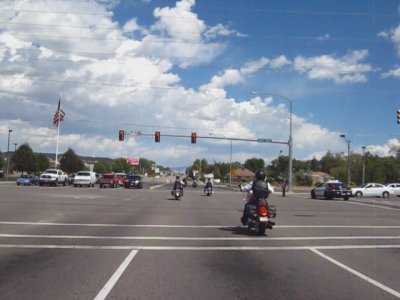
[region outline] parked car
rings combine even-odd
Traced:
[[[137,175],[128,175],[125,180],[125,185],[124,183],[125,188],[135,188],[142,189],[143,187],[143,180],[141,176]]]
[[[37,185],[39,181],[39,178],[37,176],[28,174],[23,174],[25,175],[21,175],[16,181],[16,183],[19,187],[19,185]]]
[[[74,187],[81,186],[88,186],[86,187],[94,186],[96,182],[96,176],[94,172],[86,171],[77,171],[79,172],[75,173],[74,181],[73,183]]]
[[[97,173],[95,173],[96,179],[96,183],[99,183],[100,182],[101,174]]]
[[[353,188],[352,189],[352,195],[356,197],[362,197],[366,196],[377,197],[387,198],[391,195],[395,195],[391,188],[379,183],[367,183],[359,187]]]
[[[100,188],[104,188],[108,186],[113,188],[117,188],[118,186],[118,177],[113,173],[104,173],[106,174],[102,174],[101,179],[100,177],[99,184]]]
[[[55,185],[61,184],[66,185],[68,181],[68,175],[64,174],[62,170],[56,169],[47,169],[39,178],[39,185],[52,185],[57,186]]]
[[[351,195],[352,192],[350,187],[346,187],[342,182],[335,180],[337,181],[330,181],[323,183],[322,183],[311,190],[311,198],[314,199],[319,198],[330,199],[328,200],[335,198],[341,198],[344,200],[348,200]]]
[[[400,183],[392,183],[385,185],[392,190],[393,194],[397,196],[398,197],[400,197]]]
[[[120,173],[116,172],[115,175],[116,175],[118,179],[118,183],[120,186],[124,186],[125,180],[127,176],[128,175],[124,173]]]
[[[75,173],[68,176],[68,184],[71,185],[74,183],[75,175]]]

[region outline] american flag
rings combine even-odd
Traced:
[[[65,113],[60,107],[61,98],[59,98],[57,111],[56,112],[54,115],[53,120],[53,125],[58,127],[60,122],[62,122],[64,118],[65,114]]]

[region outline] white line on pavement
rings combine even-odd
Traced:
[[[93,239],[116,240],[188,240],[190,241],[195,240],[207,241],[205,240],[214,241],[241,241],[249,240],[256,241],[260,240],[281,241],[294,241],[317,240],[352,240],[375,239],[377,240],[382,239],[400,239],[400,236],[321,236],[317,237],[313,236],[293,237],[182,237],[144,236],[97,236],[81,235],[77,236],[73,235],[36,235],[14,234],[0,234],[0,238],[32,238],[55,239]]]
[[[172,225],[150,224],[108,224],[86,223],[63,223],[41,222],[26,222],[4,221],[0,221],[0,225],[22,225],[45,226],[70,226],[93,227],[118,227],[159,228],[232,228],[243,227],[236,225]],[[370,225],[277,225],[273,228],[330,228],[371,229],[400,229],[400,225],[376,225],[378,226]]]
[[[395,208],[389,207],[378,205],[364,203],[349,201],[344,202],[342,203],[346,203],[362,206],[364,206],[378,208],[389,210],[400,210],[400,208]]]
[[[114,273],[94,299],[95,300],[101,300],[105,299],[116,283],[130,263],[135,256],[137,254],[138,250],[132,250],[119,267]]]
[[[268,251],[291,250],[309,250],[313,249],[322,250],[341,250],[364,249],[400,249],[400,245],[352,245],[330,246],[240,246],[202,246],[197,247],[195,246],[138,246],[104,246],[82,245],[58,245],[12,244],[0,244],[0,248],[10,248],[33,249],[58,249],[91,250],[164,250],[187,251]]]
[[[327,260],[331,262],[349,272],[374,285],[379,288],[389,293],[398,298],[400,298],[400,293],[395,290],[394,290],[363,274],[357,271],[330,257],[322,253],[315,248],[311,248],[310,250],[315,253]]]

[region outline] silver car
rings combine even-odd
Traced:
[[[392,190],[386,186],[382,184],[378,183],[367,183],[359,187],[353,188],[352,189],[352,195],[356,197],[365,197],[363,196],[377,197],[388,198],[389,196],[394,194]]]

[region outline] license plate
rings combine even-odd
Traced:
[[[261,223],[262,222],[267,222],[268,221],[268,217],[259,217]]]

